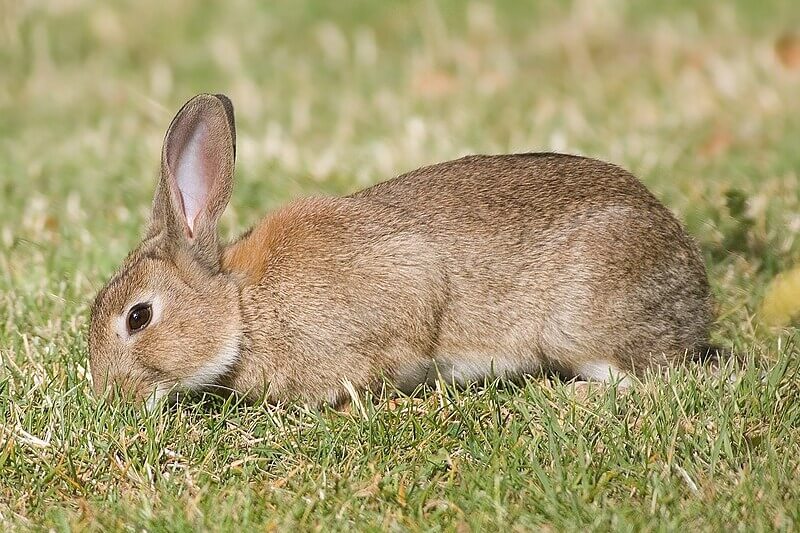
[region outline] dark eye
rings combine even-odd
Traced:
[[[152,309],[149,303],[135,305],[130,311],[128,315],[127,322],[129,332],[132,333],[142,330],[149,324],[152,316]]]

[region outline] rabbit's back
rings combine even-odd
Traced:
[[[468,156],[452,161],[424,167],[383,182],[351,195],[404,210],[407,215],[419,220],[432,222],[431,231],[457,236],[464,232],[497,236],[504,233],[517,234],[531,230],[545,230],[561,224],[574,225],[574,217],[607,206],[620,207],[627,206],[654,210],[662,219],[664,214],[682,236],[682,230],[667,211],[632,174],[612,164],[584,157],[550,153],[487,156],[483,155]]]
[[[504,156],[473,156],[416,170],[347,197],[303,200],[270,216],[249,235],[226,252],[226,268],[249,276],[254,286],[243,292],[244,308],[274,321],[248,336],[262,341],[254,355],[280,344],[285,359],[269,358],[269,374],[287,379],[284,388],[306,395],[332,395],[323,388],[344,378],[366,387],[377,376],[388,376],[405,389],[438,375],[462,382],[492,374],[513,375],[549,368],[590,378],[607,379],[609,371],[638,372],[655,365],[666,364],[704,345],[711,318],[711,305],[704,265],[696,246],[673,217],[634,176],[616,166],[591,159],[553,154]]]
[[[353,195],[402,209],[441,250],[446,250],[451,314],[444,318],[440,342],[442,354],[458,351],[469,329],[475,346],[484,346],[487,351],[518,351],[518,357],[531,357],[531,367],[541,362],[573,374],[592,357],[625,369],[641,369],[702,349],[713,315],[704,263],[696,245],[673,216],[632,174],[614,165],[589,158],[545,153],[498,156],[473,156],[416,170]]]

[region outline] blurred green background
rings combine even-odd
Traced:
[[[776,330],[760,326],[759,305],[770,280],[800,260],[800,5],[795,0],[717,2],[605,0],[483,1],[219,2],[176,1],[0,0],[0,353],[4,361],[0,381],[5,427],[42,435],[64,422],[36,406],[74,402],[85,395],[85,329],[90,299],[137,240],[148,213],[164,131],[179,105],[198,92],[224,92],[235,102],[238,125],[237,185],[223,228],[231,236],[253,224],[267,210],[301,195],[349,192],[422,165],[473,153],[553,150],[583,154],[615,162],[633,171],[682,219],[703,248],[720,311],[715,340],[770,362],[779,358],[795,328]],[[52,456],[18,456],[16,486],[0,484],[7,514],[43,513],[44,504],[64,497],[32,482]],[[10,453],[12,438],[0,432],[0,468]]]

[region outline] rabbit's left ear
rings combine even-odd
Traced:
[[[217,232],[217,223],[229,201],[232,192],[235,154],[235,131],[233,107],[229,99],[223,95],[201,94],[188,101],[175,116],[166,134],[162,150],[161,177],[154,201],[151,219],[151,234],[165,230],[168,244],[188,244],[199,261],[212,268],[217,268],[219,261],[219,242]]]

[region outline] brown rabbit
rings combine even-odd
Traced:
[[[468,157],[419,169],[344,198],[324,197],[299,200],[277,210],[232,244],[220,244],[216,225],[232,194],[235,138],[232,103],[223,95],[201,94],[184,105],[168,129],[163,147],[160,179],[145,237],[95,299],[90,330],[90,360],[95,389],[100,392],[113,383],[140,400],[156,400],[171,390],[189,390],[217,386],[273,401],[298,399],[315,404],[343,400],[348,382],[357,389],[374,388],[386,379],[405,391],[437,377],[460,383],[492,376],[512,377],[547,369],[595,380],[621,379],[704,353],[713,311],[705,269],[696,245],[670,213],[633,175],[614,165],[587,158],[549,153]]]

